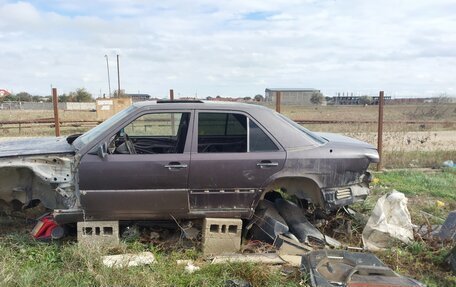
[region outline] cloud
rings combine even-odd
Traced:
[[[52,1],[15,2],[0,0],[0,59],[1,87],[18,92],[23,90],[38,94],[48,94],[51,84],[58,87],[62,93],[84,86],[96,96],[107,92],[107,82],[105,54],[109,55],[112,83],[115,87],[115,55],[120,54],[122,87],[128,92],[142,92],[164,97],[170,87],[181,95],[202,95],[249,96],[263,92],[266,87],[312,87],[321,89],[330,96],[340,91],[362,92],[383,89],[397,95],[427,95],[431,91],[454,93],[455,54],[456,5],[451,1],[380,1],[263,1],[208,1],[126,1],[116,0],[72,1],[68,0]]]

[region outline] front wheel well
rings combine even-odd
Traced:
[[[303,199],[316,205],[322,207],[324,206],[324,201],[320,189],[319,185],[313,180],[309,178],[303,177],[282,177],[284,178],[279,178],[268,184],[260,199],[264,199],[267,193],[274,192],[277,190],[279,190],[289,195],[293,195],[300,199]]]

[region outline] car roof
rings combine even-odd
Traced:
[[[267,108],[260,105],[254,104],[234,102],[212,101],[204,101],[198,100],[188,101],[176,100],[174,101],[147,101],[137,102],[133,104],[136,108],[157,109],[216,109],[231,110],[235,109],[248,110],[259,110],[264,111],[271,110]]]

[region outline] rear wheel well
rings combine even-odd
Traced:
[[[303,177],[283,177],[275,180],[268,185],[260,198],[262,199],[271,195],[267,193],[275,192],[279,190],[284,193],[289,195],[293,195],[302,200],[305,200],[314,204],[318,206],[323,207],[324,205],[324,201],[320,191],[320,188],[317,183],[313,180],[309,178]]]

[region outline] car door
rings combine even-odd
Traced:
[[[242,112],[232,111],[207,111],[201,110],[196,112],[191,158],[191,166],[189,178],[189,190],[190,212],[195,213],[202,213],[213,216],[226,216],[239,217],[251,215],[253,205],[262,192],[262,186],[270,176],[282,169],[285,161],[286,153],[278,143],[261,125],[248,115]]]
[[[177,217],[188,213],[188,192],[187,188],[190,159],[190,147],[192,134],[193,110],[183,111],[149,112],[141,115],[104,140],[109,145],[106,156],[101,156],[93,152],[89,152],[82,157],[79,169],[79,183],[81,204],[87,216],[99,219],[137,219],[170,218],[170,214]],[[131,143],[137,153],[131,153],[128,148],[127,142]]]

